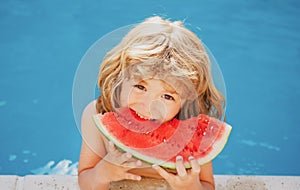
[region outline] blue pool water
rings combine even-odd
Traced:
[[[238,0],[208,2],[195,0],[185,1],[174,0],[160,1],[87,1],[33,1],[10,0],[0,2],[0,110],[0,124],[1,128],[0,141],[0,174],[13,174],[20,175],[46,173],[75,174],[76,170],[81,140],[73,115],[72,104],[72,88],[74,75],[81,59],[90,46],[106,33],[123,26],[136,23],[151,15],[159,15],[167,18],[185,20],[187,27],[196,32],[213,53],[222,70],[227,88],[227,121],[234,127],[228,143],[221,155],[214,160],[214,169],[216,174],[285,175],[300,175],[300,119],[299,114],[300,80],[300,23],[298,19],[300,15],[300,2],[296,0],[256,0],[252,1]]]

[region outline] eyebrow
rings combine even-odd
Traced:
[[[137,83],[142,84],[140,83],[147,85],[149,84],[145,81],[143,80],[141,80]]]

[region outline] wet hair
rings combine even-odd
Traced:
[[[99,70],[98,86],[101,91],[96,104],[97,112],[102,113],[112,111],[119,106],[118,102],[121,89],[122,80],[131,78],[143,80],[145,78],[157,78],[163,80],[175,89],[178,94],[186,100],[179,114],[181,118],[185,119],[192,116],[196,116],[200,113],[205,114],[221,119],[224,113],[225,100],[223,95],[218,91],[214,85],[211,74],[209,57],[200,39],[192,32],[183,26],[183,23],[179,21],[172,22],[156,16],[147,19],[143,22],[137,25],[123,38],[121,42],[105,55]]]

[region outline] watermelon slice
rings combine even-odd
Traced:
[[[155,121],[140,118],[134,111],[128,108],[123,108],[115,112],[110,112],[103,114],[94,115],[93,118],[99,130],[120,149],[131,154],[135,157],[151,164],[157,164],[166,168],[175,169],[176,156],[180,154],[183,158],[185,167],[189,168],[191,167],[188,160],[189,156],[193,156],[197,160],[200,165],[208,162],[215,158],[222,150],[226,143],[232,127],[226,123],[205,115],[201,114],[197,117],[193,117],[187,120],[183,120],[174,119],[165,123],[160,124]]]

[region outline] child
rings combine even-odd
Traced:
[[[156,16],[147,19],[132,29],[117,46],[107,53],[102,62],[99,73],[98,86],[102,91],[98,99],[91,102],[84,111],[82,117],[82,147],[80,155],[78,172],[79,184],[82,189],[94,189],[109,190],[111,182],[126,180],[135,180],[142,184],[144,179],[150,178],[161,181],[165,180],[172,189],[177,190],[187,189],[191,190],[214,189],[213,167],[211,162],[200,166],[194,158],[190,156],[191,169],[186,170],[183,164],[182,157],[178,156],[176,160],[176,172],[164,169],[156,165],[149,166],[141,161],[133,158],[131,154],[121,152],[99,132],[92,119],[93,115],[117,110],[118,108],[129,107],[137,117],[146,120],[155,120],[161,123],[172,120],[174,118],[184,119],[203,113],[221,119],[224,113],[224,99],[221,93],[215,88],[210,71],[210,64],[208,56],[201,42],[197,36],[183,26],[181,22],[171,22]]]

